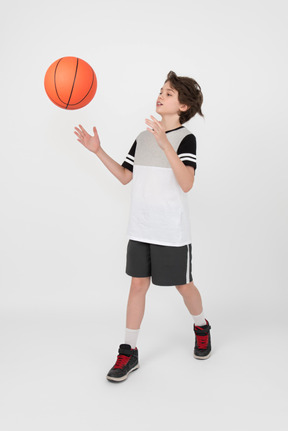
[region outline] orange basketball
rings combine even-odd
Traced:
[[[87,105],[93,98],[96,92],[97,86],[97,80],[95,72],[89,64],[80,58],[72,57],[64,57],[55,61],[48,69],[45,75],[44,81],[45,91],[52,102],[56,105],[61,108],[70,110],[79,109]]]

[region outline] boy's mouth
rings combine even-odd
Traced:
[[[163,104],[159,102],[157,102],[157,106],[162,106]]]

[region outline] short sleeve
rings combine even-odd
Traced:
[[[123,167],[133,172],[134,162],[136,148],[136,144],[137,144],[136,140],[135,140],[127,155],[125,160],[122,164]]]
[[[185,165],[194,167],[195,171],[197,167],[196,158],[196,145],[197,147],[195,135],[191,134],[189,134],[184,137],[179,146],[177,151],[177,155],[178,155],[180,159]]]

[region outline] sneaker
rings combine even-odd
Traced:
[[[138,357],[138,351],[137,346],[135,349],[131,349],[131,346],[127,344],[120,344],[118,352],[117,360],[114,366],[110,370],[106,376],[108,380],[118,382],[127,379],[129,373],[139,368]]]
[[[211,327],[208,322],[205,318],[207,324],[203,326],[195,326],[195,323],[194,326],[195,338],[194,357],[198,359],[206,359],[210,357],[211,353],[211,340],[210,331]]]

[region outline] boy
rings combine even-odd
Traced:
[[[145,298],[152,277],[153,284],[160,286],[176,286],[193,318],[195,337],[194,357],[198,359],[207,359],[211,353],[210,324],[204,317],[200,293],[192,281],[192,250],[187,193],[193,186],[196,167],[196,138],[183,124],[196,114],[203,116],[201,109],[203,98],[200,86],[191,78],[177,76],[174,72],[170,71],[156,101],[156,112],[163,118],[159,122],[153,117],[145,120],[148,129],[139,134],[122,165],[113,160],[101,147],[96,127],[93,128],[94,136],[89,135],[81,125],[74,132],[82,144],[89,150],[94,152],[112,174],[123,184],[127,184],[133,179],[131,206],[128,234],[126,273],[132,277],[127,307],[126,322],[125,343],[119,346],[117,360],[106,376],[108,380],[117,382],[125,380],[129,373],[139,368],[137,340],[145,308]]]

